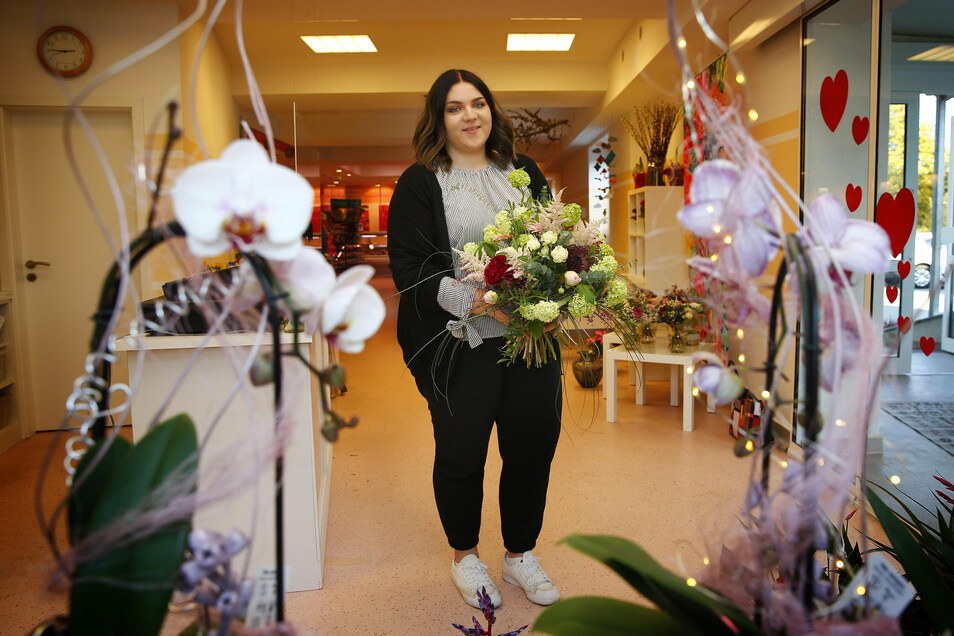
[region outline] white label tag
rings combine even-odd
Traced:
[[[276,570],[273,566],[258,569],[255,581],[255,586],[249,604],[244,626],[255,629],[262,629],[276,622],[277,609],[276,605],[277,595],[277,583]],[[287,594],[290,566],[284,566],[284,588]]]
[[[833,606],[833,609],[842,610],[851,606],[860,607],[864,605],[866,595],[871,607],[877,610],[879,614],[894,618],[898,618],[915,596],[916,592],[912,584],[896,571],[881,553],[871,553],[863,568],[857,574]]]

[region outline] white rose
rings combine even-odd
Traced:
[[[552,260],[556,263],[561,263],[566,261],[568,257],[568,250],[563,246],[557,246],[554,247],[551,251],[551,256]]]
[[[566,272],[564,277],[566,285],[572,287],[578,284],[581,280],[580,275],[576,272],[572,270]]]

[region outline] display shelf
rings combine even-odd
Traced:
[[[688,269],[685,263],[686,255],[685,232],[676,219],[676,214],[683,206],[683,189],[679,187],[657,186],[648,186],[627,191],[628,261],[627,271],[631,279],[638,285],[659,293],[674,284],[684,287],[688,285]]]

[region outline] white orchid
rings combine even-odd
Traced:
[[[176,218],[184,228],[189,249],[198,257],[216,256],[232,248],[255,252],[268,259],[285,261],[294,257],[302,248],[302,235],[311,217],[314,203],[314,192],[307,180],[288,168],[271,162],[265,150],[253,140],[235,140],[225,149],[219,159],[194,164],[182,172],[171,191]]]
[[[385,315],[385,305],[379,294],[367,282],[374,274],[373,267],[366,265],[358,265],[347,270],[339,276],[334,288],[326,300],[321,312],[321,331],[335,347],[347,353],[358,353],[363,350],[365,341],[374,334],[383,322]]]

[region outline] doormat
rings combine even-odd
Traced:
[[[881,407],[885,411],[950,454],[954,456],[954,402],[915,402],[902,401],[898,402],[882,402]]]

